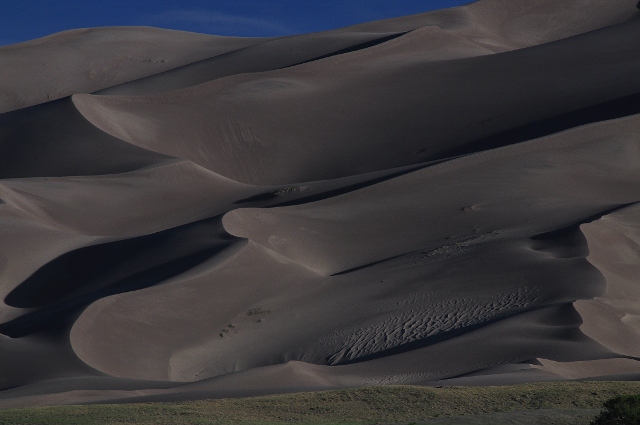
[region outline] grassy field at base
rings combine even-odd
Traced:
[[[514,423],[589,424],[587,418],[595,417],[596,410],[608,399],[622,394],[640,394],[640,382],[555,382],[496,387],[452,387],[436,388],[409,386],[374,387],[321,392],[173,403],[65,406],[0,410],[0,424],[58,424],[62,425],[151,424],[298,424],[407,424],[411,423],[508,424]],[[532,422],[520,422],[519,418],[531,418]],[[452,417],[466,415],[451,422]]]

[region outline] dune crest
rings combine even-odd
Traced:
[[[590,253],[587,259],[602,272],[607,281],[607,291],[592,300],[578,300],[575,305],[585,319],[581,328],[584,333],[605,346],[621,354],[640,358],[640,311],[638,304],[640,297],[636,282],[635,272],[638,266],[638,205],[635,204],[605,216],[599,220],[580,226],[588,241]]]
[[[0,93],[0,113],[6,112],[39,104],[66,97],[76,93],[88,93],[155,74],[258,43],[261,39],[221,37],[147,27],[105,27],[71,30],[59,33],[39,39],[0,48],[4,66],[0,72],[3,83]],[[47,78],[39,78],[43,68],[47,71]]]
[[[181,400],[376,385],[479,385],[578,379],[637,379],[640,374],[640,314],[637,278],[640,261],[640,13],[634,0],[481,0],[462,7],[361,24],[325,32],[267,39],[221,37],[137,27],[74,30],[0,49],[0,345],[0,407],[115,401]],[[53,71],[42,77],[43,63]]]
[[[431,61],[417,45],[412,55],[397,49],[386,50],[376,46],[376,52],[365,57],[361,52],[346,53],[335,60],[325,59],[278,70],[230,76],[176,91],[145,96],[112,96],[74,95],[74,104],[87,120],[108,134],[142,148],[167,155],[187,159],[231,179],[255,185],[283,184],[335,178],[442,159],[513,143],[502,134],[533,122],[544,128],[546,120],[581,109],[589,108],[640,92],[640,85],[634,71],[639,64],[640,48],[634,43],[620,43],[619,40],[640,37],[638,21],[629,21],[596,31],[526,49],[448,61]]]

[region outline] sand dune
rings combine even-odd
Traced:
[[[581,328],[584,333],[605,346],[619,353],[637,357],[640,356],[640,334],[638,325],[640,293],[635,281],[638,253],[638,232],[637,228],[638,206],[633,205],[607,215],[598,220],[581,226],[581,230],[586,236],[590,252],[587,258],[605,277],[607,281],[606,291],[595,299],[577,301],[576,306],[585,319]]]
[[[465,6],[316,33],[269,39],[219,37],[148,28],[101,28],[70,31],[0,49],[0,296],[0,407],[119,401],[182,400],[386,384],[485,385],[569,379],[637,379],[640,374],[640,294],[637,284],[640,232],[640,13],[635,0],[482,0]]]
[[[0,48],[4,67],[0,73],[3,83],[0,93],[0,112],[6,112],[70,96],[75,93],[88,93],[165,71],[255,44],[262,40],[249,38],[221,37],[144,27],[106,27],[72,30],[63,32],[39,39]]]
[[[504,53],[447,61],[432,61],[417,53],[408,56],[402,49],[389,51],[379,46],[280,70],[222,78],[190,88],[144,97],[74,95],[74,104],[90,122],[113,136],[145,149],[189,160],[231,179],[254,184],[281,184],[333,178],[423,162],[481,150],[502,132],[569,112],[640,92],[640,83],[633,72],[640,64],[640,46],[618,40],[640,38],[640,26],[631,21],[552,43]],[[510,143],[508,139],[493,142],[491,146]]]

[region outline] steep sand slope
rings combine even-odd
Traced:
[[[100,94],[148,94],[183,88],[226,76],[242,73],[267,71],[358,50],[363,50],[377,44],[385,43],[383,48],[395,50],[396,54],[403,49],[410,55],[420,48],[422,59],[432,61],[477,56],[516,49],[561,39],[632,19],[639,13],[632,8],[633,0],[618,1],[614,4],[601,0],[588,0],[521,2],[485,1],[465,6],[400,18],[362,24],[322,33],[285,37],[264,42],[165,72],[103,90]],[[408,35],[401,40],[392,43],[386,42],[401,35]],[[584,9],[597,8],[598,13],[585,14]]]
[[[143,97],[75,95],[73,102],[88,120],[109,134],[149,150],[190,160],[231,179],[254,184],[282,184],[332,178],[422,162],[483,149],[488,144],[509,144],[511,139],[494,140],[502,132],[578,109],[589,107],[640,91],[636,70],[640,67],[640,45],[619,41],[640,38],[640,26],[636,20],[552,43],[505,53],[455,60],[434,62],[421,56],[419,47],[408,55],[404,49],[386,49],[384,44],[368,49],[280,70],[228,77],[182,90]],[[397,44],[404,36],[393,40]]]
[[[384,384],[473,385],[588,378],[637,379],[640,374],[640,317],[638,281],[640,231],[640,13],[634,0],[481,0],[466,6],[317,33],[273,39],[235,39],[147,28],[106,28],[75,30],[0,49],[0,321],[0,407],[122,400],[178,400]]]
[[[605,346],[619,353],[637,357],[640,356],[640,288],[637,283],[639,238],[638,230],[639,206],[633,205],[580,227],[587,239],[590,253],[587,260],[598,268],[607,280],[607,287],[604,293],[592,300],[581,300],[575,303],[584,318],[584,322],[581,328],[584,333]]]
[[[0,48],[3,64],[0,74],[0,78],[3,82],[0,92],[0,112],[5,112],[38,104],[65,97],[75,93],[87,93],[154,74],[238,49],[257,43],[260,39],[221,37],[144,27],[106,27],[73,30],[62,32],[39,39]]]

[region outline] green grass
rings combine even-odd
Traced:
[[[556,422],[533,421],[537,423],[588,424],[586,417],[593,418],[598,411],[589,409],[600,408],[605,401],[617,396],[629,394],[640,394],[640,382],[561,382],[532,384],[498,387],[459,387],[433,388],[409,386],[377,387],[259,397],[171,403],[66,406],[0,410],[0,424],[60,424],[69,425],[138,424],[142,425],[215,424],[364,424],[453,423],[445,417],[464,415],[475,415],[457,418],[455,423],[482,424],[517,423],[517,417],[566,417]]]

